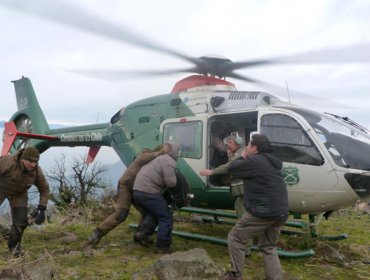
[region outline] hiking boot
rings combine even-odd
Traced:
[[[24,253],[21,248],[20,244],[19,244],[13,248],[9,248],[10,252],[12,255],[12,257],[17,258],[18,258],[24,255]]]
[[[85,243],[83,247],[85,248],[89,248],[89,247],[93,248],[94,247],[99,243],[101,239],[104,235],[102,231],[98,228],[96,228],[89,237],[87,241]]]
[[[223,278],[221,279],[226,280],[242,280],[242,277],[237,276],[235,272],[229,271],[227,271],[223,276]]]
[[[149,247],[153,244],[153,240],[151,239],[147,236],[140,232],[136,232],[134,236],[134,240],[135,242],[140,244],[145,247]]]
[[[172,252],[172,251],[171,247],[156,247],[154,251],[154,253],[159,254],[171,254]]]

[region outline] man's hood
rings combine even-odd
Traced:
[[[282,168],[282,161],[278,158],[272,154],[270,153],[263,153],[259,154],[261,155],[268,159],[271,164],[272,165],[277,168],[280,169]]]

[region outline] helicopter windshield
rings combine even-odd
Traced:
[[[305,109],[289,108],[289,109],[298,113],[307,120],[307,121],[313,128],[329,152],[336,164],[342,167],[365,170],[370,170],[370,136],[364,131],[353,125],[347,123],[330,115],[326,115]]]

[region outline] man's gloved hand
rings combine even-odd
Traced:
[[[45,221],[45,216],[46,206],[38,205],[37,211],[36,212],[34,216],[35,218],[35,224],[40,225]]]

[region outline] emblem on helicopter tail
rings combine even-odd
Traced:
[[[284,167],[282,170],[284,180],[287,185],[291,186],[299,183],[299,176],[298,172],[299,172],[298,168],[294,167]]]

